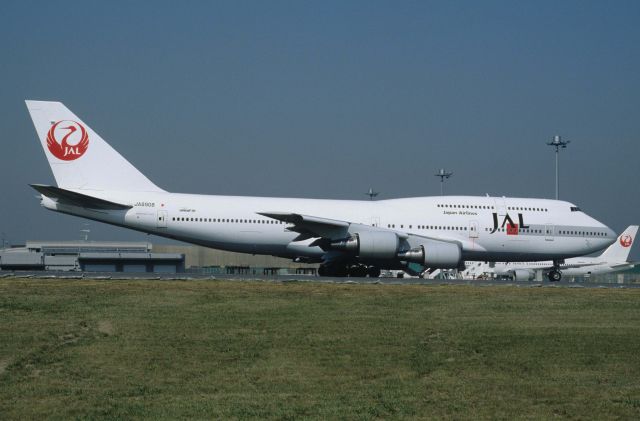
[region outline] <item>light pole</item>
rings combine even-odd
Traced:
[[[376,196],[378,196],[379,192],[374,192],[372,188],[371,187],[367,193],[364,193],[369,196],[371,201],[373,201]]]
[[[556,192],[555,199],[559,201],[559,148],[566,148],[570,141],[563,141],[560,135],[555,135],[552,142],[547,142],[547,145],[554,146],[555,148],[555,168],[556,188]]]
[[[448,172],[443,169],[440,169],[438,173],[435,174],[436,177],[440,177],[441,187],[441,196],[444,195],[444,187],[443,189],[444,184],[444,180],[446,177],[446,179],[450,178],[453,174],[453,172]]]
[[[84,228],[79,231],[83,234],[80,235],[82,235],[85,242],[87,242],[89,237],[90,232],[89,223],[85,223],[83,224]]]

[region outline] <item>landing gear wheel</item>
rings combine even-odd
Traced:
[[[350,277],[365,277],[367,273],[367,269],[366,266],[362,265],[354,265],[349,268],[348,273]]]
[[[348,273],[346,266],[338,265],[321,265],[318,269],[318,276],[337,277],[346,277]]]
[[[548,277],[549,281],[553,282],[557,282],[561,280],[562,276],[561,272],[557,270],[553,269],[555,270],[551,270],[548,274]]]
[[[367,273],[369,277],[373,278],[377,278],[379,277],[381,272],[380,268],[375,267],[373,266],[369,266],[367,269]]]

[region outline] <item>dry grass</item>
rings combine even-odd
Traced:
[[[285,418],[439,418],[598,418],[640,419],[640,290],[441,286],[340,285],[305,283],[128,281],[30,280],[0,279],[0,419],[37,418]]]

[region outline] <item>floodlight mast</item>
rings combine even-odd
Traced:
[[[571,141],[563,141],[560,135],[555,135],[552,142],[547,142],[547,145],[555,147],[555,168],[556,188],[555,199],[559,201],[559,149],[561,148],[565,149],[570,142]]]
[[[371,187],[367,193],[364,193],[369,196],[371,201],[373,201],[375,197],[379,195],[379,192],[374,192],[372,188]]]
[[[441,196],[445,195],[444,194],[444,181],[445,177],[446,179],[450,178],[453,174],[453,172],[448,172],[443,169],[440,169],[438,173],[435,174],[436,177],[440,177],[441,186]]]
[[[83,239],[86,243],[88,241],[89,235],[91,231],[89,228],[89,223],[84,223],[83,226],[84,228],[79,231],[82,233]]]

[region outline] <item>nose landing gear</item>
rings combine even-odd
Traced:
[[[547,276],[548,276],[549,281],[553,282],[557,282],[561,280],[562,276],[562,274],[559,270],[553,269],[550,271],[549,272]]]
[[[553,268],[549,271],[547,275],[550,282],[559,282],[562,278],[562,274],[560,270],[560,265],[565,262],[564,261],[564,260],[561,261],[555,260],[553,262]]]

